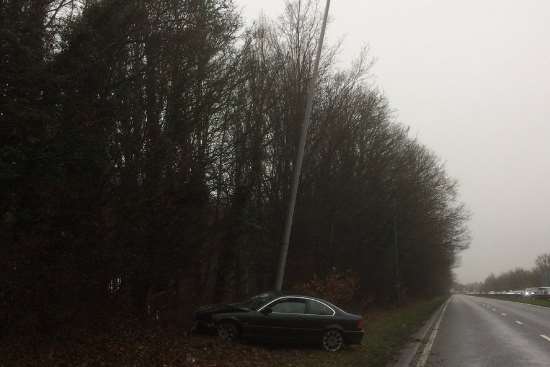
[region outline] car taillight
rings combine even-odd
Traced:
[[[358,320],[357,324],[357,328],[359,329],[363,329],[364,324],[364,320],[363,319],[359,319],[361,320]]]

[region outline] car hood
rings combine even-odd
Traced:
[[[201,307],[197,309],[196,314],[199,315],[210,315],[220,313],[242,312],[246,312],[250,311],[250,310],[237,303],[230,304],[218,304],[206,305]]]

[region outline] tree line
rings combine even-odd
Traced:
[[[0,6],[0,120],[0,268],[0,321],[5,332],[23,327],[45,333],[67,324],[106,325],[120,318],[148,319],[152,306],[159,298],[180,322],[197,304],[238,298],[272,288],[298,137],[320,24],[318,4],[305,0],[288,2],[283,15],[275,20],[263,17],[245,26],[232,0],[4,0]],[[384,95],[367,81],[371,58],[365,50],[346,71],[336,67],[337,46],[324,48],[320,78],[308,140],[290,248],[285,288],[335,272],[352,272],[358,277],[360,293],[379,303],[442,293],[450,287],[456,254],[468,246],[467,211],[457,197],[457,182],[448,176],[441,160],[397,122]]]
[[[480,286],[480,290],[485,292],[496,291],[522,290],[526,288],[545,286],[550,286],[550,253],[540,255],[536,258],[534,267],[530,269],[517,268],[497,275],[491,273]]]

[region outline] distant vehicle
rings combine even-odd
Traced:
[[[506,292],[505,293],[505,294],[510,295],[522,295],[523,293],[523,291],[521,290],[510,290]]]
[[[543,298],[547,298],[550,297],[550,287],[537,287],[535,292],[535,296]]]
[[[550,298],[550,287],[535,287],[531,288],[526,288],[523,292],[523,296],[528,297],[549,298]]]
[[[536,293],[536,288],[526,288],[523,292],[523,296],[526,297],[531,297],[535,295]]]
[[[360,344],[364,334],[362,317],[345,311],[323,299],[300,295],[289,295],[273,292],[261,294],[241,303],[205,306],[198,309],[194,317],[197,330],[206,330],[215,328],[220,338],[230,343],[241,337],[246,338],[266,339],[274,341],[283,341],[307,343],[320,343],[325,351],[334,352],[339,350],[346,344]]]

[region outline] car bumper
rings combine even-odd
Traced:
[[[364,336],[364,332],[362,331],[347,331],[345,332],[344,333],[344,338],[347,344],[361,344],[362,340]]]

